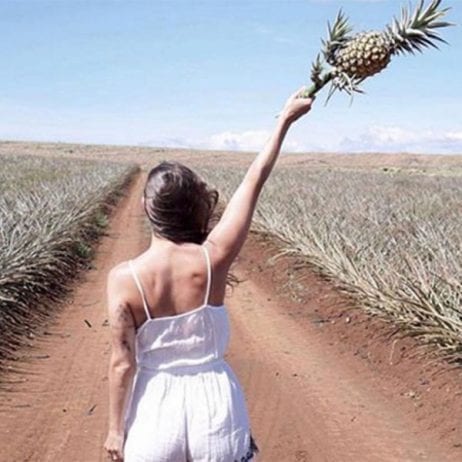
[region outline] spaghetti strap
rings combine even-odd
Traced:
[[[205,245],[200,245],[203,250],[205,255],[207,266],[207,284],[205,297],[203,305],[207,305],[209,303],[209,299],[211,286],[211,281],[212,275],[211,268],[211,264],[209,255],[208,250]]]
[[[129,266],[133,276],[142,298],[144,309],[146,313],[147,319],[151,319],[151,316],[149,311],[148,306],[144,293],[141,283],[136,273],[131,260],[129,260]]]

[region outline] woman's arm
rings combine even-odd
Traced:
[[[108,435],[104,447],[113,458],[113,460],[122,460],[124,439],[124,419],[127,405],[129,398],[136,369],[135,342],[136,335],[135,324],[130,308],[123,296],[122,289],[125,285],[121,283],[122,276],[116,267],[109,272],[107,283],[107,296],[109,321],[111,332],[111,355],[108,374],[109,386],[109,416]]]
[[[238,254],[247,236],[257,201],[263,186],[270,174],[278,157],[284,139],[292,123],[309,111],[313,100],[309,98],[303,98],[298,96],[307,88],[303,87],[289,97],[278,119],[275,129],[262,150],[253,161],[242,181],[230,200],[220,220],[210,233],[207,240],[216,248],[216,253],[220,255],[220,259],[230,264]]]

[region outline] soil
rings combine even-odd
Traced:
[[[367,462],[390,461],[462,461],[462,376],[460,368],[452,369],[427,348],[423,349],[412,339],[398,337],[390,324],[364,314],[332,285],[292,257],[274,258],[278,250],[277,240],[252,232],[233,270],[242,281],[229,295],[227,304],[231,321],[231,341],[227,358],[245,390],[254,436],[259,447],[261,461]],[[139,198],[145,177],[142,173],[132,185],[111,218],[108,234],[99,245],[92,269],[80,280],[51,323],[25,347],[0,380],[0,462],[107,461],[103,446],[107,429],[107,372],[110,349],[105,297],[106,274],[115,265],[142,252],[149,243]]]
[[[81,158],[99,160],[126,162],[135,162],[141,165],[146,169],[153,167],[156,163],[162,160],[174,159],[191,165],[198,164],[221,165],[242,167],[248,166],[255,156],[253,152],[241,152],[164,148],[144,146],[126,146],[92,145],[64,143],[43,143],[12,141],[0,141],[0,155],[6,154],[25,155],[37,155],[49,157]],[[378,170],[388,173],[402,172],[418,174],[462,175],[462,155],[428,155],[401,153],[392,154],[372,153],[355,154],[323,153],[282,153],[278,161],[278,165],[289,167],[317,169],[350,169],[371,171]]]

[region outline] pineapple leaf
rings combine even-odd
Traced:
[[[336,48],[344,43],[349,39],[349,35],[353,28],[348,24],[348,19],[345,15],[341,9],[340,9],[332,25],[328,21],[328,36],[327,41],[323,41],[324,49],[324,53],[326,57],[334,53]]]
[[[434,30],[454,25],[448,22],[439,20],[451,9],[449,7],[439,9],[442,0],[431,0],[429,4],[425,7],[425,0],[420,0],[411,15],[407,7],[403,7],[399,21],[395,16],[391,25],[387,27],[387,33],[393,44],[393,52],[398,54],[404,52],[408,52],[412,53],[416,51],[422,52],[424,48],[428,47],[439,48],[435,42],[447,43]]]
[[[424,0],[420,0],[419,3],[419,4],[416,8],[413,15],[412,14],[411,24],[415,24],[417,23],[419,19],[424,6]]]
[[[454,26],[455,25],[454,23],[446,22],[435,22],[433,23],[428,25],[427,27],[430,28],[441,28],[450,26]]]
[[[330,86],[329,89],[327,99],[326,97],[325,105],[327,105],[327,104],[337,89],[337,88],[333,81],[332,81]]]
[[[312,64],[311,75],[311,80],[316,84],[320,84],[321,82],[321,76],[324,69],[320,54],[318,54],[315,60]]]

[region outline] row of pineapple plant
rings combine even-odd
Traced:
[[[27,336],[37,330],[52,314],[57,301],[67,292],[70,280],[91,261],[93,245],[106,228],[108,215],[129,182],[139,168],[132,165],[97,162],[75,159],[71,162],[65,159],[43,159],[36,156],[15,156],[1,155],[2,169],[0,173],[0,328],[2,332],[0,339],[0,366],[6,360],[15,358],[15,350],[27,340]]]
[[[357,299],[358,306],[370,313],[392,321],[409,335],[416,336],[422,343],[436,345],[450,361],[462,361],[462,216],[459,211],[462,200],[462,185],[460,177],[377,173],[369,171],[311,169],[300,167],[280,167],[268,181],[258,205],[254,222],[255,229],[272,233],[285,242],[284,252],[291,253],[303,258],[307,264],[332,280],[343,290]],[[206,179],[219,188],[226,200],[231,196],[243,174],[243,169],[202,166],[201,170]]]

